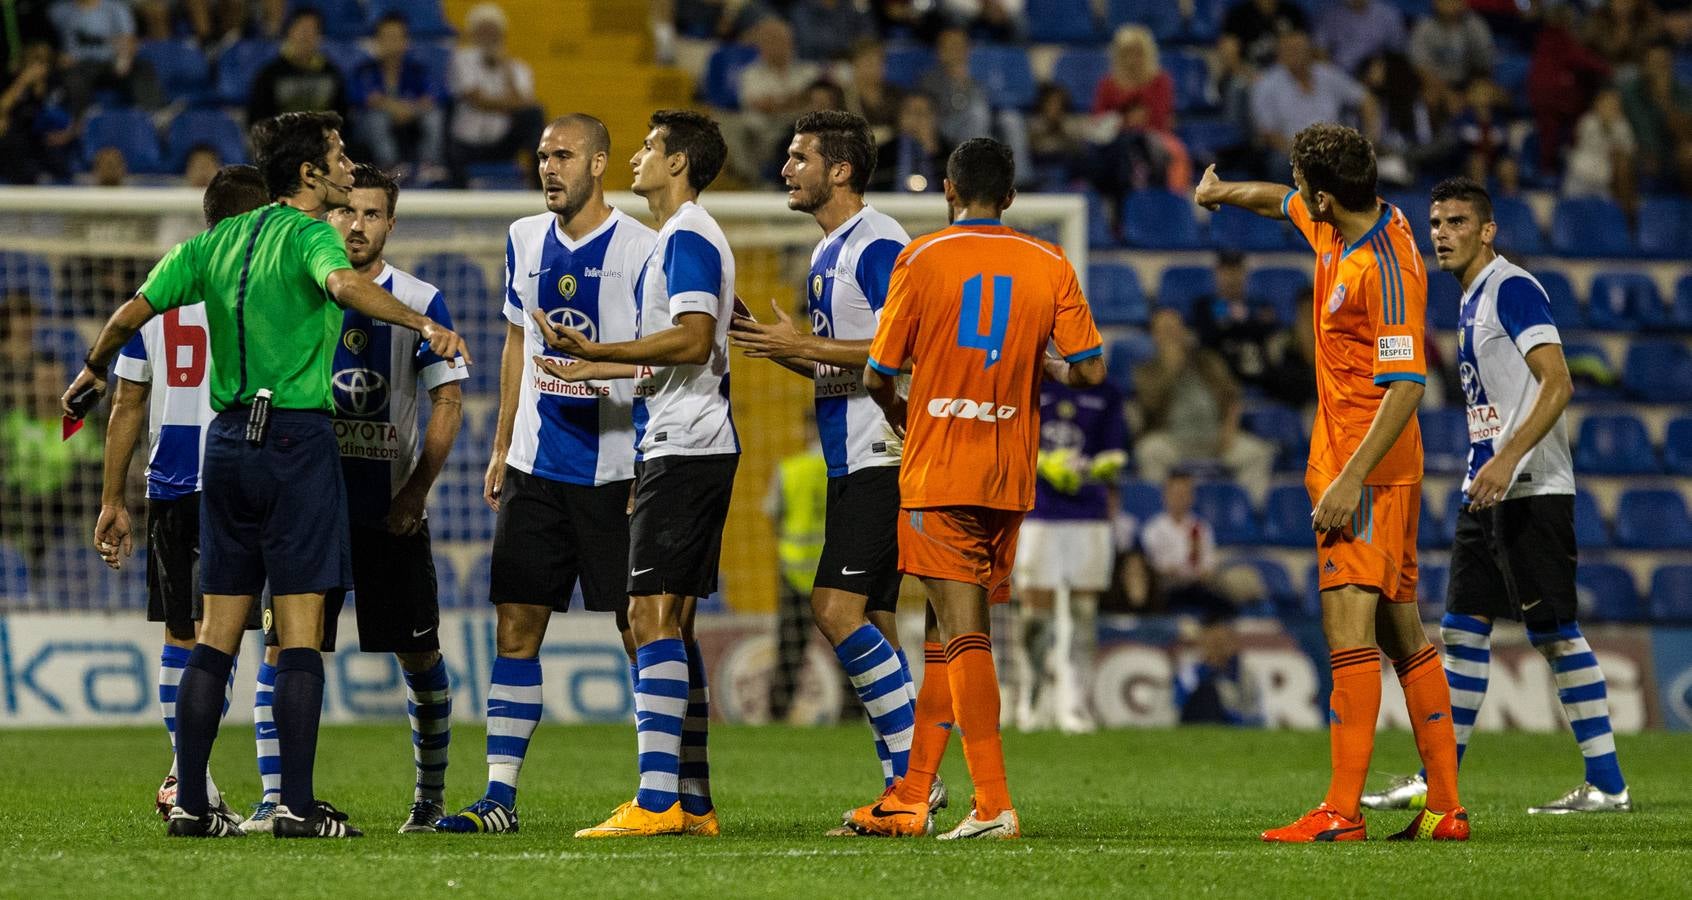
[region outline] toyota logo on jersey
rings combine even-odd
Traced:
[[[547,318],[554,326],[571,328],[581,332],[588,341],[594,342],[598,341],[596,325],[586,313],[570,307],[561,307],[548,311]]]
[[[377,415],[386,410],[389,402],[389,387],[386,379],[378,372],[364,368],[349,368],[335,372],[332,379],[334,401],[338,412],[344,415],[362,417]]]

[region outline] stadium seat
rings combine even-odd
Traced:
[[[1493,68],[1493,79],[1502,90],[1505,97],[1510,98],[1525,96],[1524,91],[1530,59],[1527,55],[1519,53],[1501,52],[1495,58]],[[1416,5],[1422,6],[1421,16],[1426,17],[1428,4],[1425,0],[1416,0]],[[1401,7],[1409,5],[1405,0],[1398,0]],[[1515,199],[1513,198],[1494,198],[1495,210],[1498,199]]]
[[[756,61],[758,53],[755,47],[739,44],[722,44],[713,51],[708,59],[701,89],[704,101],[714,107],[726,110],[738,110],[740,105],[738,79],[741,71]]]
[[[1176,125],[1176,133],[1192,158],[1196,170],[1202,171],[1202,167],[1215,162],[1219,151],[1240,145],[1245,139],[1244,133],[1236,123],[1221,119],[1184,119]],[[1288,241],[1299,249],[1306,249],[1302,237],[1291,228],[1287,227]]]
[[[1677,402],[1692,397],[1692,354],[1682,342],[1670,340],[1635,340],[1629,346],[1624,364],[1622,382],[1629,393],[1641,400],[1649,402]]]
[[[1692,242],[1692,208],[1686,200],[1678,198],[1654,197],[1644,201],[1640,208],[1638,222],[1638,243],[1640,252],[1647,256],[1669,258],[1683,258]]]
[[[1178,4],[1155,0],[1109,0],[1106,19],[1108,29],[1112,32],[1121,25],[1130,23],[1144,25],[1150,29],[1159,43],[1172,41],[1181,35],[1183,25]]]
[[[1314,539],[1311,524],[1312,505],[1306,488],[1300,485],[1281,485],[1270,490],[1265,503],[1265,517],[1262,537],[1265,542],[1277,546],[1305,548],[1312,547]]]
[[[1279,321],[1290,325],[1294,320],[1297,306],[1302,296],[1312,287],[1308,269],[1277,267],[1253,269],[1247,276],[1246,287],[1247,298],[1253,303],[1268,306],[1274,309]]]
[[[1113,230],[1112,222],[1106,210],[1104,199],[1095,193],[1086,194],[1088,225],[1088,244],[1091,249],[1107,249],[1116,246],[1118,242]]]
[[[1574,257],[1622,257],[1634,255],[1635,251],[1625,214],[1614,202],[1600,198],[1567,198],[1559,201],[1555,207],[1551,236],[1552,249],[1560,255]]]
[[[368,8],[368,18],[371,28],[384,15],[390,12],[399,12],[406,17],[411,35],[415,39],[432,39],[452,37],[457,33],[445,16],[441,0],[365,0]]]
[[[1631,414],[1588,415],[1581,423],[1576,441],[1574,464],[1577,472],[1602,475],[1647,475],[1660,473],[1661,469],[1644,423]]]
[[[1107,376],[1113,385],[1126,396],[1132,397],[1134,393],[1133,372],[1138,364],[1154,355],[1156,349],[1148,336],[1143,333],[1135,333],[1111,342],[1107,349]]]
[[[1553,269],[1545,269],[1533,273],[1545,290],[1549,298],[1554,321],[1564,335],[1572,331],[1580,330],[1583,326],[1584,320],[1579,301],[1576,296],[1571,282],[1563,272]]]
[[[1258,543],[1261,539],[1261,529],[1248,497],[1243,488],[1231,482],[1207,482],[1196,487],[1195,494],[1195,512],[1212,526],[1217,544],[1226,546]]]
[[[420,44],[414,43],[409,50],[408,57],[422,64],[430,74],[431,82],[444,97],[448,95],[452,57],[454,52],[451,46],[427,43]]]
[[[1145,325],[1148,314],[1148,305],[1140,283],[1137,271],[1132,265],[1120,263],[1101,263],[1088,266],[1088,297],[1096,322],[1100,325]]]
[[[88,120],[83,137],[84,165],[91,164],[96,154],[105,147],[115,147],[124,155],[130,174],[152,174],[162,172],[163,162],[157,137],[150,118],[146,113],[133,109],[117,109],[99,113]]]
[[[1275,402],[1250,403],[1241,415],[1241,423],[1247,431],[1275,444],[1278,450],[1278,458],[1282,467],[1302,472],[1305,467],[1305,451],[1308,446],[1308,437],[1305,432],[1302,413],[1292,408]]]
[[[1201,249],[1205,244],[1192,210],[1193,205],[1190,197],[1159,189],[1136,191],[1125,200],[1122,219],[1124,236],[1130,247],[1167,250]]]
[[[1658,622],[1686,624],[1692,621],[1692,565],[1661,565],[1652,576],[1649,604],[1651,620]]]
[[[1417,586],[1418,602],[1424,621],[1437,621],[1444,614],[1449,582],[1449,566],[1434,564],[1424,564],[1419,566]]]
[[[1288,228],[1281,222],[1263,217],[1237,207],[1224,206],[1211,215],[1210,222],[1210,232],[1212,243],[1220,249],[1260,252],[1284,251],[1288,246]]]
[[[1443,272],[1430,271],[1427,280],[1427,319],[1433,328],[1442,331],[1451,331],[1457,329],[1460,325],[1463,294],[1460,284],[1455,278]]]
[[[1432,255],[1433,249],[1430,230],[1427,226],[1429,210],[1429,202],[1426,194],[1418,191],[1395,191],[1384,194],[1384,200],[1402,211],[1406,217],[1418,247],[1425,255]],[[1432,280],[1432,272],[1429,279]]]
[[[1273,609],[1279,610],[1300,605],[1302,601],[1302,592],[1295,588],[1286,567],[1276,560],[1259,557],[1247,557],[1229,561],[1233,564],[1249,566],[1258,576],[1264,588],[1264,595],[1261,599],[1270,604]]]
[[[1667,426],[1663,450],[1663,458],[1666,470],[1671,474],[1682,476],[1692,476],[1692,417],[1683,416],[1671,420]]]
[[[972,49],[969,62],[970,73],[986,94],[993,108],[1027,110],[1033,106],[1037,91],[1037,87],[1026,49],[1017,46],[979,45]]]
[[[1202,46],[1214,44],[1219,38],[1221,23],[1228,4],[1221,0],[1193,0],[1193,15],[1184,24],[1182,35],[1184,42]]]
[[[197,104],[207,96],[206,86],[210,80],[210,65],[205,55],[192,40],[145,41],[137,50],[137,58],[151,65],[165,98],[172,100],[183,100]]]
[[[272,41],[256,39],[247,39],[238,42],[224,50],[217,61],[216,80],[216,94],[221,103],[232,106],[245,106],[259,70],[278,54],[278,45]]]
[[[1216,282],[1214,270],[1208,266],[1172,266],[1164,270],[1160,278],[1157,296],[1157,305],[1174,309],[1180,312],[1182,316],[1190,321],[1195,304],[1200,299],[1212,296],[1216,293]]]
[[[1618,503],[1615,529],[1616,545],[1630,549],[1692,549],[1692,525],[1683,496],[1675,489],[1632,489],[1623,493]]]
[[[1543,255],[1546,250],[1546,242],[1531,207],[1523,200],[1513,197],[1494,197],[1493,202],[1494,220],[1498,226],[1497,245],[1500,251],[1512,257]]]
[[[1449,407],[1423,409],[1419,414],[1424,450],[1424,467],[1427,472],[1439,474],[1458,474],[1466,471],[1469,442],[1466,413],[1461,409]]]
[[[1417,547],[1424,549],[1448,548],[1451,542],[1446,533],[1446,525],[1440,508],[1434,504],[1426,491],[1424,490],[1419,514]]]
[[[887,82],[901,88],[912,89],[924,73],[935,65],[936,59],[932,49],[921,45],[892,45],[885,49],[884,75]],[[1091,97],[1089,93],[1085,101],[1079,101],[1085,104],[1090,104]]]
[[[1677,280],[1672,298],[1667,310],[1667,327],[1679,331],[1692,331],[1692,273]]]
[[[1655,282],[1651,276],[1635,272],[1603,272],[1594,277],[1586,306],[1586,320],[1588,325],[1596,329],[1626,331],[1661,327],[1668,319]]]
[[[52,267],[45,257],[34,254],[10,251],[0,252],[0,294],[23,293],[31,299],[38,311],[51,312],[59,308]]]
[[[137,546],[136,553],[122,571],[114,571],[107,567],[97,552],[79,538],[67,538],[61,543],[48,547],[44,557],[40,580],[33,588],[38,599],[45,599],[53,608],[110,611],[146,608],[145,548]]]
[[[1211,99],[1209,93],[1209,68],[1203,56],[1193,53],[1166,50],[1161,55],[1160,63],[1174,81],[1177,110],[1183,113],[1213,109],[1216,105]],[[1156,5],[1162,8],[1175,9],[1175,5],[1157,0]]]
[[[1078,113],[1084,113],[1090,111],[1098,83],[1109,72],[1109,59],[1107,51],[1091,48],[1072,47],[1065,50],[1054,62],[1050,80],[1064,89],[1069,95],[1071,111]]]
[[[1096,42],[1102,37],[1098,22],[1094,18],[1091,0],[1029,0],[1026,10],[1030,40],[1039,43],[1068,44],[1084,44]]]
[[[24,555],[8,544],[0,543],[0,597],[15,603],[20,603],[30,595],[30,571]]]
[[[1575,537],[1578,547],[1582,549],[1601,549],[1609,546],[1610,542],[1607,524],[1594,496],[1585,490],[1577,489],[1574,498]]]
[[[365,11],[359,0],[289,0],[288,5],[290,12],[311,8],[323,16],[323,34],[325,38],[338,41],[360,39],[368,33]],[[430,0],[415,0],[405,6],[422,6],[431,5]]]
[[[189,109],[173,119],[166,132],[167,164],[170,172],[182,173],[189,152],[199,145],[209,145],[217,152],[223,164],[246,163],[248,158],[245,137],[240,126],[220,109]]]
[[[1142,526],[1155,516],[1163,512],[1163,497],[1160,487],[1142,480],[1132,479],[1123,481],[1120,488],[1122,510],[1131,516]]]
[[[1636,586],[1633,577],[1627,569],[1617,564],[1600,562],[1581,562],[1576,571],[1577,596],[1582,617],[1594,622],[1638,622],[1643,618]]]

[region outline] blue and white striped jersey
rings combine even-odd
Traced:
[[[674,455],[739,454],[740,446],[731,415],[728,334],[733,308],[735,267],[732,252],[720,227],[704,209],[691,201],[682,205],[658,232],[657,247],[642,270],[636,289],[640,300],[639,333],[644,336],[674,327],[677,317],[689,313],[705,313],[715,319],[715,336],[710,358],[702,365],[659,366],[643,372],[636,385],[634,415],[637,455],[643,459]]]
[[[210,359],[205,308],[201,303],[172,309],[149,320],[120,351],[112,371],[122,379],[150,385],[148,426],[150,449],[147,477],[149,499],[174,500],[199,492],[206,428],[214,415],[210,405]]]
[[[409,478],[418,460],[418,387],[428,390],[469,377],[465,365],[451,366],[433,351],[417,332],[374,319],[347,308],[333,362],[334,427],[341,457],[351,522],[380,528],[388,513],[391,499]],[[439,289],[386,263],[374,281],[406,305],[450,330],[454,325]]]
[[[546,345],[529,314],[539,308],[553,324],[575,328],[597,343],[634,340],[637,333],[637,282],[657,240],[654,230],[615,209],[608,219],[579,241],[570,241],[551,212],[516,220],[509,229],[504,312],[509,323],[524,328],[523,370],[513,435],[506,462],[520,471],[556,481],[592,486],[634,478],[634,381],[627,379],[566,384],[534,365],[535,355],[569,358]]]
[[[1526,362],[1527,353],[1541,344],[1561,344],[1545,290],[1529,273],[1500,256],[1484,268],[1463,298],[1459,324],[1458,362],[1461,384],[1465,394],[1470,442],[1469,465],[1463,485],[1465,490],[1480,469],[1524,422],[1541,389]],[[1505,499],[1542,495],[1575,493],[1572,463],[1565,417],[1560,417],[1545,437],[1522,460]]]
[[[895,260],[910,239],[898,222],[867,205],[817,243],[807,281],[807,296],[813,334],[841,340],[870,340],[875,336]],[[847,369],[817,364],[815,379],[815,416],[830,477],[841,476],[867,467],[899,464],[901,445],[882,412],[862,385],[862,369]]]

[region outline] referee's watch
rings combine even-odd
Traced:
[[[84,361],[85,368],[96,377],[99,381],[107,381],[109,373],[109,365],[98,364],[92,361],[91,351],[85,356]]]

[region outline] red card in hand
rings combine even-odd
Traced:
[[[742,317],[749,320],[756,321],[750,309],[740,297],[736,294],[733,301],[733,315],[737,317]]]
[[[83,427],[84,423],[83,419],[73,419],[66,416],[62,418],[62,441],[67,441]]]

